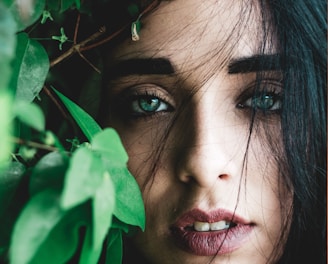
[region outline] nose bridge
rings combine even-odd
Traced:
[[[179,179],[183,182],[188,182],[192,181],[203,187],[212,186],[217,179],[225,180],[229,179],[235,173],[235,169],[232,145],[234,144],[233,139],[233,126],[229,126],[229,117],[224,103],[217,102],[215,97],[209,90],[202,93],[201,92],[191,100],[186,110],[186,120],[183,127],[185,132],[182,140],[178,142],[179,146],[179,155],[177,159],[178,174]]]

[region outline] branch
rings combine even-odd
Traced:
[[[126,28],[130,25],[128,24],[126,25],[121,28],[106,38],[96,43],[86,46],[91,42],[92,42],[97,39],[101,36],[106,32],[106,28],[104,26],[99,29],[99,31],[92,35],[90,37],[79,43],[76,43],[77,36],[80,23],[80,15],[78,15],[75,28],[74,35],[73,46],[68,50],[64,53],[50,62],[50,67],[52,67],[69,57],[76,53],[80,54],[81,56],[81,52],[84,51],[92,49],[105,43],[109,41],[118,35]],[[140,17],[144,15],[154,9],[159,4],[159,0],[155,0],[144,10],[143,10],[139,16]]]
[[[103,40],[89,46],[81,48],[80,52],[81,51],[84,51],[92,49],[105,43],[109,41],[118,35],[130,25],[130,23],[129,23],[118,30],[108,37]],[[147,8],[140,13],[139,18],[140,18],[154,9],[159,5],[160,1],[158,0],[154,0]]]
[[[43,89],[42,89],[46,94],[52,101],[63,116],[69,123],[74,130],[75,132],[77,129],[76,124],[71,117],[67,112],[65,109],[58,100],[49,89],[48,87],[44,85]]]
[[[52,67],[69,57],[76,53],[82,52],[81,51],[81,49],[89,43],[95,40],[104,34],[106,31],[105,27],[101,27],[98,32],[95,33],[83,41],[77,44],[74,44],[71,48],[61,55],[50,62],[50,67]]]
[[[15,144],[21,145],[25,145],[30,147],[44,150],[49,151],[58,151],[61,150],[56,147],[51,146],[43,144],[36,142],[24,140],[20,138],[13,137],[12,139]]]
[[[77,19],[75,27],[74,34],[73,43],[76,44],[77,40],[78,31],[80,23],[81,15],[82,14],[78,13]]]
[[[84,51],[89,50],[104,44],[105,43],[106,43],[121,33],[128,25],[127,25],[123,27],[118,30],[106,38],[98,42],[85,47],[81,47],[80,51]]]

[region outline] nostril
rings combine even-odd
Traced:
[[[220,174],[219,177],[221,180],[225,180],[228,179],[229,175],[228,177],[228,174]]]

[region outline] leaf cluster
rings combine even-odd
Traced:
[[[101,128],[95,119],[74,100],[55,88],[58,84],[72,95],[76,95],[62,71],[52,69],[57,65],[71,59],[73,55],[79,56],[91,73],[85,78],[91,78],[98,69],[84,56],[83,51],[97,45],[97,41],[103,42],[104,29],[96,30],[83,40],[78,42],[77,34],[80,30],[80,20],[83,13],[90,22],[93,14],[88,1],[72,0],[37,0],[33,1],[1,0],[0,5],[0,72],[0,253],[0,261],[6,263],[98,263],[101,257],[107,263],[122,263],[122,234],[132,233],[137,229],[144,230],[145,214],[140,189],[127,167],[128,156],[116,131],[110,128]],[[56,131],[52,130],[53,122],[61,127]],[[59,112],[62,117],[59,122],[55,121]],[[73,13],[78,19],[72,22]],[[70,30],[66,30],[67,25],[73,25]],[[56,108],[56,118],[51,111]]]

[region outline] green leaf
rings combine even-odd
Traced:
[[[81,203],[93,197],[103,181],[104,170],[102,162],[91,150],[86,147],[81,147],[73,154],[65,179],[64,188],[61,202],[62,208],[68,209]]]
[[[92,229],[88,228],[86,235],[85,240],[83,244],[82,252],[80,260],[80,264],[97,263],[102,250],[104,241],[107,234],[111,225],[112,219],[112,213],[114,209],[115,203],[115,197],[114,188],[108,173],[106,171],[103,176],[103,182],[98,189],[94,197],[93,202],[93,215],[92,220],[93,222]]]
[[[0,83],[0,91],[8,88],[9,83],[11,75],[11,62],[14,57],[16,45],[16,24],[12,15],[7,8],[5,8],[0,2],[0,44],[1,42],[0,49],[0,70],[1,74]]]
[[[79,231],[81,227],[88,226],[90,221],[88,213],[90,212],[90,207],[86,204],[75,208],[65,213],[64,217],[61,220],[51,231],[48,236],[46,240],[41,244],[31,262],[31,264],[35,264],[44,263],[50,264],[67,263],[72,257],[77,250],[79,242]],[[49,258],[49,253],[51,253],[51,258]]]
[[[70,8],[75,7],[76,2],[77,3],[79,4],[79,1],[75,0],[62,0],[60,1],[61,9],[60,7],[60,12],[63,12],[69,9]]]
[[[93,200],[93,249],[101,248],[112,221],[112,217],[115,205],[115,192],[113,184],[108,173],[109,172],[105,172],[103,176],[103,180],[96,193]]]
[[[43,190],[52,188],[56,190],[61,191],[63,186],[64,176],[68,167],[68,158],[61,153],[57,152],[51,152],[40,159],[33,169],[30,177],[29,186],[29,191],[32,196],[39,192],[43,191]]]
[[[24,30],[27,27],[34,23],[41,15],[44,9],[45,5],[45,0],[23,1],[15,0],[17,1],[14,1],[10,8],[13,15],[16,20],[18,27],[18,31]]]
[[[50,10],[59,11],[59,6],[60,2],[57,0],[47,0],[46,3],[46,9],[50,11]]]
[[[13,108],[14,115],[22,122],[31,127],[41,132],[45,130],[45,118],[41,109],[39,106],[33,103],[29,103],[25,101],[16,101]]]
[[[49,70],[49,60],[48,55],[41,44],[34,40],[29,39],[26,33],[20,33],[17,37],[17,43],[16,56],[13,65],[13,74],[10,87],[16,94],[16,98],[19,100],[23,100],[29,102],[33,101],[36,96],[38,95],[44,84],[47,75]]]
[[[19,151],[20,152],[18,152],[21,157],[26,161],[28,161],[32,160],[35,156],[37,152],[37,149],[35,148],[23,145],[21,147],[20,145]]]
[[[111,168],[109,164],[108,170],[110,174],[115,187],[116,195],[115,207],[114,214],[119,220],[130,225],[137,226],[144,230],[145,224],[145,214],[143,201],[140,189],[134,177],[130,173],[127,168]]]
[[[122,262],[123,249],[122,234],[120,230],[118,229],[111,229],[108,234],[108,244],[106,254],[106,264],[121,264]]]
[[[11,140],[12,125],[11,120],[12,122],[12,98],[11,94],[7,91],[0,89],[0,144],[0,164],[9,160],[10,156],[10,152],[11,152],[13,148],[13,144]]]
[[[84,240],[81,254],[79,262],[79,264],[89,264],[98,263],[99,258],[101,254],[102,248],[102,247],[95,248],[93,247],[92,238],[92,229],[90,228],[89,227],[86,231],[85,239]]]
[[[75,8],[80,9],[81,5],[80,0],[47,0],[47,8],[50,10],[54,10],[59,12],[62,13],[71,8]]]
[[[68,170],[65,181],[65,185],[62,198],[62,204],[63,208],[70,208],[87,200],[92,198],[93,210],[93,217],[92,250],[96,250],[102,247],[103,242],[110,226],[115,204],[115,191],[108,173],[104,169],[100,157],[94,153],[89,149],[85,147],[82,147],[73,154],[70,167]]]
[[[16,0],[2,0],[2,1],[8,8],[11,4],[12,6],[12,3]]]
[[[12,128],[11,120],[12,118],[12,94],[10,94],[8,87],[12,72],[11,71],[11,63],[15,53],[16,41],[16,37],[15,33],[16,29],[16,24],[13,17],[7,8],[0,3],[0,62],[0,71],[1,75],[0,80],[0,146],[0,164],[6,161],[10,158],[10,152],[12,151],[13,145],[10,139]]]
[[[121,221],[117,218],[116,218],[114,214],[112,221],[111,228],[112,229],[119,229],[124,232],[127,233],[129,233],[131,231],[131,227],[130,225],[125,223]]]
[[[61,224],[61,221],[64,217],[66,212],[61,209],[58,200],[60,194],[52,190],[46,190],[32,197],[22,212],[14,227],[10,249],[10,264],[33,263],[63,263],[63,260],[71,256],[75,249],[77,244],[77,234],[70,224]],[[39,253],[38,252],[44,243],[57,244],[52,248],[46,246],[46,249]],[[82,218],[75,213],[73,215],[75,218],[70,222],[76,225],[78,219]],[[41,258],[39,257],[35,258],[38,253],[44,256]],[[49,257],[49,252],[51,252],[51,257]],[[34,257],[36,261],[31,261]],[[62,261],[54,262],[60,259]]]
[[[89,215],[90,211],[90,206],[86,204],[69,211],[63,211],[59,205],[59,193],[52,190],[47,190],[37,194],[32,198],[22,212],[15,226],[12,238],[10,254],[11,264],[22,263],[27,263],[34,264],[45,263],[49,264],[66,263],[73,255],[77,248],[79,240],[79,228],[84,225],[88,225],[90,221]],[[51,257],[49,254],[51,251]]]
[[[128,160],[128,156],[122,144],[121,140],[119,136],[115,130],[111,128],[105,128],[105,129],[96,135],[94,137],[91,142],[92,148],[94,150],[100,152],[102,156],[105,156],[105,158],[111,161],[112,166],[125,167]]]
[[[139,15],[140,13],[139,8],[137,4],[130,4],[128,7],[128,11],[131,16],[131,17],[135,17]]]
[[[116,200],[116,204],[114,214],[120,221],[132,225],[139,226],[144,230],[145,219],[145,215],[143,202],[141,192],[135,178],[130,173],[127,168],[128,157],[125,151],[118,135],[114,129],[106,128],[94,137],[91,143],[92,149],[98,152],[101,156],[115,186]]]
[[[22,177],[25,172],[25,167],[22,163],[18,162],[10,162],[9,164],[0,169],[0,215],[1,217],[6,210],[12,199],[20,181]]]
[[[102,129],[101,128],[98,124],[92,117],[76,104],[65,96],[55,89],[53,89],[64,104],[81,129],[82,131],[89,141],[91,141],[91,140],[95,134],[99,133]]]

